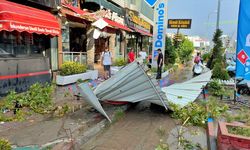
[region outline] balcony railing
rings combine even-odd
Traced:
[[[62,55],[63,61],[63,62],[70,61],[78,62],[82,64],[87,64],[87,52],[63,52],[59,54]]]

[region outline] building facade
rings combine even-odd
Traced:
[[[100,63],[100,55],[105,48],[109,48],[113,55],[114,59],[119,58],[126,59],[128,51],[133,47],[137,54],[143,47],[149,52],[151,44],[151,39],[153,28],[153,9],[148,6],[143,0],[68,0],[56,0],[52,1],[36,0],[27,0],[25,1],[13,0],[11,1],[0,1],[0,67],[5,69],[0,70],[0,96],[5,94],[12,90],[19,92],[27,90],[29,86],[37,82],[45,83],[51,81],[51,76],[57,73],[64,61],[74,61],[88,65],[89,69],[95,69],[95,65]],[[9,23],[4,20],[11,20]],[[99,27],[104,24],[106,26]],[[9,16],[12,18],[5,18]]]
[[[45,83],[51,81],[51,70],[57,70],[57,54],[58,48],[57,41],[60,34],[60,25],[58,22],[58,18],[53,15],[53,13],[57,13],[57,8],[60,4],[60,1],[52,1],[45,4],[41,1],[37,1],[35,2],[27,0],[28,1],[1,1],[0,4],[0,71],[0,96],[7,94],[10,90],[14,90],[20,92],[27,90],[29,86],[37,82]]]

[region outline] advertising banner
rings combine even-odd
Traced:
[[[153,38],[153,42],[152,59],[152,66],[155,67],[157,66],[157,61],[158,51],[156,50],[161,49],[164,57],[165,47],[166,30],[167,26],[167,0],[158,0],[154,7],[154,23]]]
[[[243,79],[250,80],[250,27],[249,29],[250,23],[250,10],[249,12],[250,5],[250,1],[248,0],[241,0],[240,3],[238,25],[238,30],[237,45],[236,56],[237,54],[236,69],[236,77],[245,78]]]
[[[168,22],[168,28],[175,29],[190,29],[191,27],[191,25],[192,19],[169,19]]]

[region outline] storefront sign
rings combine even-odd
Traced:
[[[154,12],[154,23],[153,40],[153,47],[152,54],[153,58],[152,63],[153,66],[157,66],[157,61],[156,59],[158,55],[158,49],[161,49],[164,57],[165,47],[165,40],[167,24],[166,25],[167,15],[167,0],[158,0],[157,4],[155,5]]]
[[[168,22],[168,28],[175,29],[190,29],[191,27],[191,25],[192,19],[169,19]]]
[[[239,16],[238,27],[237,46],[236,53],[237,57],[236,64],[236,77],[238,78],[242,78],[249,81],[250,79],[250,30],[249,26],[250,22],[250,13],[249,9],[250,5],[250,1],[248,0],[241,0],[240,3]]]
[[[59,35],[60,31],[58,30],[49,28],[41,27],[34,26],[28,25],[10,23],[9,28],[12,30],[25,31],[35,33],[46,34],[50,34],[55,35],[53,34]]]
[[[112,12],[109,10],[100,10],[100,11],[96,13],[96,17],[99,19],[102,18],[106,18],[116,22],[120,24],[124,25],[124,18],[123,18],[119,16],[118,15],[117,13],[113,12]]]
[[[145,19],[140,18],[138,13],[134,11],[130,10],[127,9],[126,11],[125,20],[126,24],[131,28],[137,28],[141,30],[143,30],[149,32],[150,32],[151,24],[144,20]]]

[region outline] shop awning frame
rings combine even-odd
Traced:
[[[19,4],[3,0],[1,1],[0,2],[0,31],[2,30],[9,31],[13,31],[33,33],[49,35],[54,36],[58,36],[61,32],[60,26],[56,17],[49,13],[49,12],[30,7]]]
[[[85,11],[73,6],[72,5],[63,3],[62,6],[69,9],[77,14],[82,15],[84,15],[88,13],[88,12]]]
[[[117,28],[130,32],[131,32],[133,31],[126,26],[116,22],[108,19],[106,18],[101,18],[112,27]]]
[[[137,28],[134,28],[135,32],[137,32],[141,34],[142,35],[148,36],[151,37],[153,36],[151,33],[141,30]]]

